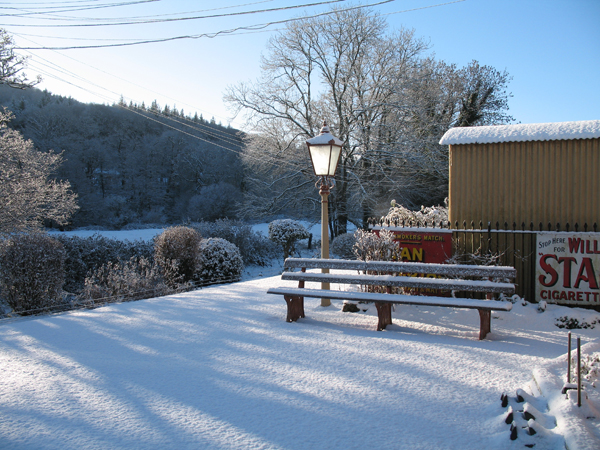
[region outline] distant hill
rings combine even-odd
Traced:
[[[154,101],[150,106],[119,103],[114,105],[87,104],[37,89],[19,90],[0,85],[0,105],[12,111],[15,117],[9,125],[19,131],[41,151],[63,152],[65,162],[56,177],[68,180],[77,194],[80,210],[73,218],[73,226],[100,225],[119,228],[131,222],[154,223],[168,223],[187,219],[196,220],[233,216],[235,202],[241,195],[243,173],[239,155],[243,145],[240,131],[209,122],[196,115],[191,117],[169,106],[161,107]]]

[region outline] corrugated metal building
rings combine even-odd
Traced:
[[[449,180],[449,210],[451,223],[497,223],[535,224],[536,229],[541,222],[546,228],[550,222],[554,228],[558,222],[591,226],[595,223],[600,224],[600,120],[589,121],[455,128],[448,130],[439,143],[443,145],[449,145],[450,157]]]

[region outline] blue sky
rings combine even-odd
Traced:
[[[416,35],[430,41],[431,49],[438,59],[464,67],[472,60],[509,72],[513,79],[508,87],[512,95],[509,112],[518,122],[529,123],[600,119],[600,0],[395,0],[371,8],[386,17],[391,30],[403,27],[415,29]],[[166,104],[228,124],[231,117],[221,99],[227,86],[256,79],[260,74],[260,59],[270,36],[282,29],[283,25],[271,25],[261,32],[240,32],[212,38],[205,37],[114,48],[54,50],[20,50],[21,54],[31,56],[27,75],[42,74],[44,81],[39,87],[86,102],[116,103],[121,95],[128,101],[150,104],[155,98],[162,107]],[[120,26],[64,27],[82,22],[81,17],[106,24],[111,18],[146,16],[151,20],[162,14],[186,13],[167,17],[210,15],[278,8],[314,3],[319,0],[223,0],[217,1],[159,0],[118,7],[65,11],[74,7],[98,6],[126,2],[114,0],[26,1],[2,2],[0,26],[13,34],[17,45],[24,48],[93,45],[201,34],[266,23],[322,12],[329,9],[329,5],[308,6],[303,8],[216,18]],[[377,3],[379,0],[362,0],[358,2],[337,2],[338,7]],[[45,14],[13,15],[25,11]],[[50,16],[48,11],[48,7],[56,8]],[[240,126],[241,122],[234,120],[232,126]]]

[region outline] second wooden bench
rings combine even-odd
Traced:
[[[375,302],[378,314],[377,330],[382,330],[392,323],[391,308],[393,304],[403,304],[477,309],[480,317],[480,328],[479,339],[483,339],[491,330],[491,311],[509,311],[513,307],[510,302],[491,300],[492,296],[496,294],[512,295],[516,289],[511,281],[516,278],[516,270],[511,267],[413,263],[403,262],[363,261],[294,258],[289,258],[285,260],[282,279],[298,281],[298,287],[280,287],[268,289],[267,293],[283,295],[288,308],[286,321],[291,322],[305,316],[304,309],[304,297],[337,299],[359,302]],[[427,289],[486,293],[488,299],[479,299],[416,295],[392,293],[393,288],[401,288],[408,291]],[[353,291],[306,288],[305,282],[312,282],[359,285],[363,287],[363,291]],[[324,273],[306,272],[307,269],[320,269],[325,272],[332,270],[351,271],[357,273]],[[386,292],[372,292],[377,285]],[[301,272],[293,272],[294,269],[301,269]],[[410,276],[415,273],[424,276]]]

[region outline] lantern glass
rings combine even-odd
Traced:
[[[310,145],[309,148],[315,174],[318,176],[334,176],[340,155],[341,147],[333,144],[328,144],[326,145]]]

